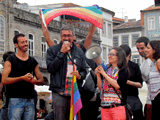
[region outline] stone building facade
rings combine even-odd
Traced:
[[[28,40],[29,45],[28,54],[34,57],[35,57],[39,64],[41,72],[42,72],[43,76],[49,80],[49,76],[50,76],[46,69],[46,64],[45,57],[46,51],[48,47],[44,39],[41,27],[41,22],[38,14],[33,13],[17,8],[13,7],[16,3],[17,5],[17,0],[0,0],[0,63],[4,64],[3,63],[2,60],[2,56],[4,52],[9,51],[16,51],[15,47],[13,43],[13,39],[14,35],[18,33],[22,33],[25,34]],[[49,25],[48,28],[51,38],[54,42],[59,43],[61,39],[60,38],[60,29],[64,23],[60,21],[53,20]],[[87,36],[88,32],[89,31],[82,28],[76,27],[75,26],[75,31],[76,37],[78,40],[83,39]],[[99,34],[97,31],[94,35],[93,44],[97,44],[100,45],[100,39]]]

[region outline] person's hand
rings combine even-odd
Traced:
[[[52,99],[49,99],[49,104],[52,104]]]
[[[39,16],[42,21],[41,9],[39,9]]]
[[[75,74],[77,79],[81,79],[81,75],[79,73],[77,69],[76,71],[74,71],[71,73],[74,77]]]
[[[100,74],[97,69],[99,68],[97,67],[94,71],[94,74],[95,72],[96,76],[100,76]]]
[[[28,82],[32,81],[30,80],[33,79],[33,75],[31,73],[27,73],[27,74],[23,76],[23,80],[27,81]]]
[[[64,41],[60,51],[64,53],[68,52],[70,50],[70,46],[71,46],[69,42],[68,43],[64,43]]]
[[[96,68],[97,72],[103,75],[105,74],[105,72],[102,66],[101,65]]]
[[[34,84],[36,83],[37,79],[36,77],[33,77],[30,82]]]

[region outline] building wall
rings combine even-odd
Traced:
[[[103,19],[103,29],[104,30],[100,29],[100,38],[102,42],[101,43],[102,52],[101,56],[106,63],[108,63],[108,54],[113,45],[112,41],[113,33],[113,26],[112,15],[108,13],[105,12],[104,11],[102,15]]]
[[[154,11],[148,11],[144,13],[144,21],[145,35],[146,36],[151,40],[160,40],[160,10],[156,10]],[[151,20],[152,19],[153,24],[152,22],[151,28],[149,27],[150,25],[149,21]]]
[[[114,33],[113,37],[118,37],[118,45],[119,47],[122,43],[122,36],[128,36],[128,45],[130,46],[131,50],[131,60],[135,62],[138,62],[139,64],[139,66],[142,62],[142,58],[139,54],[137,50],[136,46],[132,41],[132,35],[138,35],[140,38],[142,34],[141,31],[129,31],[125,33],[121,32],[123,33]],[[139,59],[139,63],[137,60],[134,59]]]
[[[3,3],[5,2],[0,2],[0,16],[3,16],[5,21],[4,30],[4,41],[3,39],[4,44],[3,45],[4,51],[1,51],[0,49],[0,63],[2,63],[2,55],[7,51],[15,51],[15,47],[13,43],[14,32],[15,30],[26,35],[27,39],[29,39],[29,34],[33,35],[33,47],[34,45],[33,56],[35,57],[39,64],[42,75],[48,78],[48,80],[50,79],[49,76],[49,74],[46,69],[46,63],[45,58],[42,58],[42,45],[41,45],[43,33],[42,32],[40,19],[38,15],[30,12],[31,11],[25,11],[20,9],[14,8],[14,10],[12,5],[10,5],[7,9],[6,4]],[[61,23],[56,21],[52,21],[48,27],[50,34],[52,40],[56,40],[59,43],[61,39],[60,38],[60,33]],[[88,33],[88,30],[86,30],[79,28],[75,28],[77,40],[79,40],[86,37]],[[97,34],[96,32],[94,35],[94,44],[100,43],[96,41],[100,41],[98,32]],[[1,49],[1,45],[0,43],[0,47]],[[8,0],[11,1],[13,0]]]

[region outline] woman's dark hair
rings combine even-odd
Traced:
[[[153,53],[153,59],[158,60],[160,57],[160,41],[158,40],[152,40],[154,41],[150,41],[149,44],[151,45],[152,49],[156,50],[155,51],[155,53]]]
[[[127,68],[127,64],[126,55],[123,49],[119,47],[113,47],[112,49],[116,50],[116,54],[118,58],[118,62],[117,65],[119,69],[126,68]]]
[[[126,56],[127,58],[130,54],[131,57],[131,49],[127,44],[123,44],[119,46],[124,50],[125,54],[126,52]]]

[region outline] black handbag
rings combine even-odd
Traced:
[[[133,113],[129,104],[125,104],[127,105],[124,105],[125,106],[126,116],[126,120],[133,120],[134,116],[133,117]],[[120,97],[120,96],[114,87],[112,86],[114,90],[120,99],[122,103],[123,99],[124,98]],[[123,105],[123,103],[121,104]]]
[[[87,75],[86,76],[86,77],[83,81],[82,87],[82,91],[81,96],[86,98],[84,99],[88,101],[92,99],[95,94],[96,90],[95,83],[92,76],[90,70]]]
[[[87,69],[87,74],[85,79],[83,81],[82,86],[81,97],[84,98],[85,98],[85,100],[89,101],[94,97],[96,90],[96,84],[97,78],[93,70],[90,68]],[[86,62],[86,66],[87,66],[90,67],[89,66]]]

